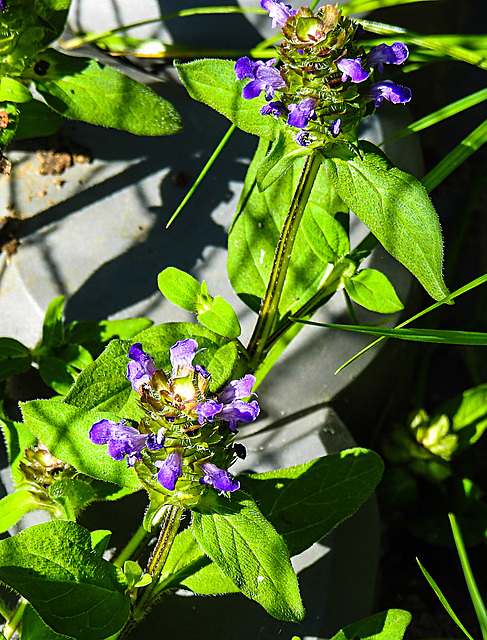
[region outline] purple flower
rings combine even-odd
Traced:
[[[360,57],[355,59],[347,58],[343,58],[336,63],[337,68],[343,73],[341,79],[344,83],[349,76],[353,83],[361,83],[369,77],[369,73],[362,68],[362,60]]]
[[[253,386],[255,383],[255,377],[248,373],[243,379],[233,381],[224,389],[218,394],[216,400],[207,400],[199,404],[196,409],[199,423],[203,424],[205,420],[213,421],[215,419],[227,421],[231,430],[234,431],[239,421],[248,422],[255,420],[259,413],[259,407],[257,401],[253,401],[248,403],[243,400],[251,395]]]
[[[164,461],[158,460],[153,463],[160,469],[157,475],[157,481],[165,488],[170,491],[174,490],[177,481],[182,475],[182,456],[181,452],[177,450],[172,450]]]
[[[290,113],[287,122],[289,125],[298,128],[305,128],[308,124],[310,120],[314,120],[318,119],[314,110],[318,101],[314,98],[310,97],[302,100],[297,104],[293,103],[289,105],[289,111]]]
[[[336,138],[340,132],[342,122],[340,118],[339,118],[335,120],[334,120],[330,127],[330,132],[333,138]]]
[[[378,107],[382,102],[385,99],[395,104],[406,103],[410,101],[412,95],[411,90],[407,87],[396,85],[390,80],[384,80],[384,81],[372,84],[368,89],[366,97],[375,101],[375,106]]]
[[[128,425],[125,420],[118,422],[104,419],[92,425],[89,434],[89,438],[94,444],[103,445],[108,444],[108,454],[117,461],[121,461],[127,455],[127,466],[133,466],[136,461],[142,459],[141,451],[147,447],[153,450],[162,448],[164,440],[163,433],[161,430],[156,434],[142,434],[136,429]]]
[[[277,119],[278,118],[286,113],[286,109],[284,105],[281,101],[273,101],[261,107],[260,112],[263,115],[271,115]]]
[[[273,18],[272,19],[272,29],[279,25],[282,26],[286,23],[287,19],[292,16],[295,15],[296,11],[292,9],[291,5],[284,4],[283,2],[278,2],[275,0],[261,0],[261,7],[265,10],[269,12],[269,17]]]
[[[188,375],[189,371],[193,371],[192,362],[195,356],[198,345],[194,339],[188,339],[178,342],[170,348],[170,359],[172,367],[172,373],[173,377],[183,377]]]
[[[128,357],[132,361],[128,363],[127,370],[127,378],[131,383],[134,390],[137,392],[141,385],[150,382],[156,370],[153,357],[143,351],[141,343],[134,343],[130,349]]]
[[[7,1],[5,0],[0,0],[0,11],[5,11],[7,8]]]
[[[315,137],[310,135],[308,131],[301,131],[296,134],[295,139],[296,143],[304,147],[311,145],[314,140],[316,139]]]
[[[211,485],[217,489],[230,492],[239,489],[240,483],[231,476],[228,472],[221,469],[212,463],[207,462],[203,462],[198,465],[204,475],[199,480],[200,483],[206,485]]]
[[[249,78],[252,80],[243,88],[242,95],[245,99],[252,99],[258,96],[263,91],[265,91],[266,99],[270,100],[273,98],[275,90],[285,89],[286,85],[280,74],[279,70],[273,66],[276,62],[275,58],[264,63],[262,60],[252,61],[247,57],[242,57],[236,63],[234,69],[238,80]]]
[[[383,64],[402,64],[407,58],[409,54],[409,50],[405,44],[397,42],[390,46],[384,43],[376,46],[371,49],[367,56],[367,65],[371,67],[377,67],[380,72],[383,72]]]

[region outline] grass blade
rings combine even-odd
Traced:
[[[487,88],[478,91],[456,101],[410,124],[386,139],[381,144],[387,143],[395,139],[401,138],[429,127],[480,103],[487,100]]]
[[[481,147],[487,140],[487,119],[477,127],[458,145],[433,168],[421,181],[428,192],[430,192],[467,159],[471,155]]]
[[[432,0],[352,0],[349,2],[341,5],[344,15],[349,15],[357,13],[379,9],[387,7],[391,7],[415,2],[434,1]],[[317,2],[313,3],[317,5]]]
[[[448,515],[455,543],[464,575],[473,605],[478,619],[482,634],[484,640],[487,640],[487,612],[485,606],[478,589],[473,573],[471,569],[463,539],[458,523],[454,514],[450,512]]]
[[[439,599],[441,603],[447,612],[453,620],[466,636],[469,640],[473,640],[472,636],[468,632],[460,621],[456,615],[445,597],[434,580],[428,572],[422,565],[420,561],[416,557],[416,560],[423,574],[433,590]]]

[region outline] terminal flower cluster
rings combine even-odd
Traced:
[[[407,46],[399,42],[374,46],[368,53],[355,40],[358,25],[347,17],[342,16],[340,9],[333,5],[325,5],[314,14],[311,9],[303,7],[296,11],[291,6],[276,0],[261,0],[261,7],[269,12],[273,26],[282,26],[283,41],[280,48],[281,65],[277,67],[277,58],[265,62],[242,57],[235,63],[235,73],[238,80],[250,79],[243,89],[242,96],[247,99],[257,98],[263,91],[267,102],[259,111],[263,115],[285,120],[288,126],[300,130],[295,133],[295,141],[303,147],[314,143],[328,147],[340,136],[345,140],[354,141],[358,123],[385,99],[395,104],[404,104],[411,99],[411,89],[394,83],[388,79],[372,82],[375,70],[382,72],[385,65],[401,65],[409,55]]]
[[[178,342],[170,348],[171,373],[156,367],[153,357],[144,351],[140,342],[132,345],[128,357],[127,377],[139,397],[139,401],[146,414],[136,429],[125,420],[118,421],[103,419],[92,425],[89,434],[90,440],[97,445],[108,445],[108,454],[118,462],[125,458],[128,466],[135,466],[140,479],[147,488],[167,495],[167,501],[188,506],[197,502],[205,486],[211,486],[220,491],[230,492],[239,489],[239,483],[227,470],[236,457],[245,457],[245,447],[233,442],[239,422],[251,422],[259,415],[259,407],[256,400],[246,401],[251,396],[255,378],[248,373],[241,379],[232,381],[218,394],[211,396],[208,392],[211,376],[204,366],[192,363],[198,351],[198,343],[191,338]]]

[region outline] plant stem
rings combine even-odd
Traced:
[[[134,626],[141,620],[146,610],[148,609],[159,594],[158,585],[158,580],[161,574],[177,533],[183,511],[182,507],[170,506],[166,509],[159,538],[147,566],[146,570],[152,577],[152,581],[143,592],[142,596],[135,606],[132,612],[132,616],[127,625],[123,628],[118,636],[118,640],[124,640],[131,631]]]
[[[141,525],[113,562],[115,566],[122,568],[125,562],[126,561],[136,557],[137,552],[145,541],[145,540],[151,536],[151,533],[145,530],[143,526]]]
[[[279,305],[292,253],[294,243],[299,226],[315,180],[322,161],[322,156],[316,152],[307,157],[287,216],[283,226],[277,246],[269,280],[256,325],[248,347],[251,368],[256,369],[268,347],[267,341],[277,320]]]
[[[5,640],[11,640],[18,627],[22,620],[25,608],[28,602],[22,597],[18,604],[11,617],[4,626],[3,633]]]

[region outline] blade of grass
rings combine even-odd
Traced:
[[[266,14],[267,12],[260,8],[245,8],[233,6],[215,6],[213,7],[200,7],[184,9],[176,12],[161,15],[159,17],[116,27],[106,31],[87,34],[83,36],[76,37],[61,43],[63,49],[68,50],[76,48],[88,43],[93,42],[101,38],[105,38],[116,33],[141,26],[167,20],[183,17],[189,17],[197,15],[208,15],[238,13],[249,13]]]
[[[405,321],[399,324],[397,328],[401,328],[421,317],[445,304],[450,304],[453,300],[455,298],[486,282],[487,282],[487,274],[484,275],[470,282],[453,292],[442,300],[433,304]],[[380,336],[379,338],[367,346],[342,365],[337,370],[334,374],[337,374],[359,357],[378,344],[386,338]]]
[[[409,31],[403,28],[387,24],[365,20],[358,20],[365,30],[382,35],[401,35],[401,41],[407,44],[414,44],[429,49],[440,52],[446,56],[463,61],[476,66],[487,69],[487,61],[484,55],[474,52],[462,47],[448,43],[439,38],[423,36]]]
[[[426,175],[421,181],[428,192],[430,192],[435,188],[449,175],[457,168],[471,155],[481,147],[487,140],[487,118],[465,138]]]
[[[386,139],[380,144],[384,144],[396,139],[406,136],[424,129],[438,123],[486,100],[487,100],[487,88],[480,90],[454,102],[410,124]]]
[[[433,1],[435,0],[352,0],[349,2],[341,5],[344,15],[348,15],[367,11],[371,11],[387,7],[391,7],[416,2]],[[317,1],[312,4],[316,5]]]
[[[458,522],[454,514],[450,512],[448,515],[455,543],[461,564],[465,579],[481,630],[483,639],[487,640],[487,612],[479,591],[469,562],[468,557]]]
[[[229,128],[204,167],[193,185],[168,222],[166,228],[170,226],[179,213],[189,200],[209,170],[231,136],[236,127],[233,123]]]
[[[447,612],[453,620],[466,636],[469,640],[473,640],[472,636],[470,635],[454,612],[447,600],[434,580],[428,572],[421,563],[417,557],[416,560],[423,574],[440,601],[443,606]]]

